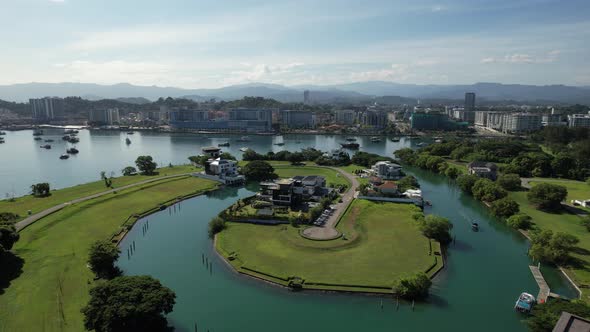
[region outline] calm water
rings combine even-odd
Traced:
[[[295,293],[238,275],[231,270],[217,257],[207,236],[207,223],[212,217],[238,199],[252,194],[255,188],[227,188],[180,203],[176,208],[160,212],[138,222],[120,246],[124,252],[118,264],[128,274],[150,274],[177,293],[177,303],[169,318],[179,331],[193,331],[196,322],[200,331],[422,331],[436,329],[443,331],[527,331],[519,316],[511,308],[520,291],[536,294],[538,289],[528,268],[527,244],[519,234],[492,218],[481,204],[462,193],[445,178],[424,171],[412,169],[407,170],[418,177],[426,198],[434,204],[425,211],[452,219],[457,242],[449,248],[447,267],[436,279],[428,302],[416,305],[415,312],[405,303],[396,311],[392,299],[369,296],[307,292]],[[238,156],[240,147],[247,146],[261,152],[314,147],[325,150],[336,147],[343,137],[321,136],[252,137],[252,142],[244,143],[236,142],[238,137],[203,137],[184,135],[134,134],[131,146],[124,145],[125,134],[109,132],[81,132],[78,147],[82,153],[66,162],[58,159],[66,145],[59,139],[61,131],[56,129],[54,149],[48,151],[40,149],[29,131],[10,133],[6,136],[7,143],[0,146],[0,186],[3,191],[24,187],[38,180],[48,181],[55,187],[63,187],[97,179],[100,170],[118,170],[134,161],[137,155],[150,154],[161,164],[185,162],[187,156],[199,153],[200,148],[229,140],[232,146],[224,149]],[[363,150],[389,156],[397,148],[410,145],[410,141],[371,143],[368,138],[358,138]],[[575,295],[555,270],[545,268],[552,290],[567,296]],[[213,273],[209,272],[202,264],[202,255],[213,261]],[[481,230],[477,234],[470,231],[470,221],[479,220]],[[128,260],[126,249],[135,240],[136,253]],[[286,144],[282,148],[272,143],[283,139]],[[145,235],[142,230],[145,223],[150,223]],[[379,307],[383,298],[384,308]]]

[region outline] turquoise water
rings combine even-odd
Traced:
[[[528,245],[521,235],[494,219],[480,203],[465,195],[444,177],[416,169],[407,169],[420,180],[425,197],[434,204],[424,211],[448,217],[454,224],[453,232],[457,240],[449,249],[447,267],[434,281],[429,301],[417,304],[413,311],[408,303],[402,303],[398,311],[392,298],[359,295],[310,292],[296,293],[236,274],[213,251],[212,242],[207,236],[207,223],[212,217],[238,199],[252,194],[256,186],[224,189],[179,203],[176,207],[157,213],[139,221],[120,245],[123,253],[118,265],[128,274],[150,274],[177,293],[177,303],[169,318],[178,331],[194,331],[195,322],[199,331],[421,331],[436,329],[440,331],[527,331],[521,316],[512,310],[515,299],[523,290],[535,294],[539,291],[528,268],[529,261],[526,255]],[[79,144],[80,154],[65,161],[57,159],[66,146],[60,139],[62,130],[45,131],[56,140],[52,150],[41,150],[29,131],[7,133],[6,144],[0,146],[0,191],[5,192],[18,188],[24,194],[30,183],[48,180],[56,189],[97,179],[100,171],[116,171],[133,162],[138,155],[150,154],[161,164],[185,162],[187,156],[200,153],[200,148],[229,140],[233,146],[223,149],[240,156],[238,149],[244,145],[260,152],[298,149],[302,147],[314,147],[324,150],[337,147],[344,137],[332,136],[285,136],[285,147],[273,145],[280,137],[251,136],[253,142],[237,143],[237,136],[208,138],[200,136],[138,133],[130,137],[133,142],[129,147],[124,144],[126,133],[81,131]],[[363,150],[389,156],[397,148],[413,145],[411,141],[371,143],[368,138],[358,138]],[[576,295],[556,270],[545,266],[544,271],[553,291],[568,296]],[[481,230],[477,234],[470,230],[470,220],[479,220]],[[202,262],[202,256],[213,262],[212,272],[206,269]],[[135,254],[128,258],[126,249],[135,241]],[[144,224],[149,224],[148,232],[143,231]]]

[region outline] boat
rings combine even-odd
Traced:
[[[273,145],[282,146],[286,144],[283,142],[278,142],[280,143],[276,143]]]
[[[247,136],[243,136],[239,139],[237,140],[240,142],[248,142],[252,140]]]
[[[70,137],[69,135],[64,135],[63,137],[62,135],[62,140],[67,141],[69,141]]]
[[[77,143],[79,142],[79,138],[72,136],[70,136],[68,140],[68,142],[73,143]]]
[[[522,293],[521,293],[518,299],[515,304],[515,310],[524,313],[529,313],[532,309],[532,308],[536,301],[534,296],[528,293],[524,292]]]
[[[135,133],[132,131],[127,132],[128,135],[132,135]]]
[[[79,150],[74,147],[71,148],[66,150],[67,153],[70,154],[75,154],[79,153]]]
[[[5,143],[5,142],[4,138],[0,137],[0,144]]]
[[[6,135],[6,132],[2,131],[0,131],[0,136],[5,135]]]
[[[243,147],[239,149],[241,152],[245,152],[249,150],[249,148],[245,147]]]
[[[71,129],[67,129],[69,130],[65,130],[64,133],[65,134],[70,135],[74,134],[73,135],[80,133],[79,132],[78,130]]]
[[[43,139],[40,137],[35,137],[34,140],[39,141]]]
[[[67,154],[61,154],[59,158],[63,160],[65,159],[69,159],[69,155]]]
[[[479,224],[476,222],[472,222],[471,225],[472,230],[476,232],[479,230]]]
[[[125,141],[127,145],[131,144],[131,140],[128,138],[127,137]]]
[[[427,146],[425,145],[429,145],[428,144],[424,142],[421,142],[417,144],[417,146],[422,147]]]
[[[48,139],[44,140],[44,142],[54,142],[54,140],[52,139]]]
[[[297,142],[296,140],[296,144],[301,144],[302,142],[298,140]]]
[[[39,136],[43,135],[43,130],[36,130],[33,132],[33,136]]]
[[[51,145],[47,144],[43,145],[42,145],[39,147],[46,149],[51,149]]]
[[[438,143],[443,143],[443,140],[441,139],[437,139],[433,142]]]
[[[380,142],[383,140],[379,137],[372,137],[370,138],[371,142],[375,143]]]
[[[358,140],[357,139],[352,137],[348,137],[350,138],[346,138],[346,141],[350,142],[354,142]]]
[[[361,146],[357,143],[340,143],[340,144],[342,148],[351,149],[357,149]]]
[[[222,142],[224,143],[220,143],[219,142],[218,147],[229,147],[230,145],[230,143],[228,142]]]
[[[390,139],[392,140],[390,141],[395,142],[400,142],[400,138],[398,137],[394,137]]]

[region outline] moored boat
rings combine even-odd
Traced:
[[[131,140],[128,138],[127,137],[125,141],[127,145],[131,144]]]
[[[477,232],[479,229],[479,225],[478,223],[474,221],[474,222],[471,223],[471,227],[473,231]]]
[[[48,139],[44,140],[44,142],[54,142],[54,140],[52,139]]]
[[[354,142],[358,140],[357,139],[352,137],[348,137],[350,138],[346,138],[346,141],[350,142]]]
[[[224,143],[220,143],[219,142],[218,147],[229,147],[230,145],[230,143],[228,142],[222,142]]]
[[[75,154],[79,153],[79,150],[74,147],[71,148],[66,150],[67,153],[70,154]]]
[[[286,144],[284,142],[280,142],[278,143],[273,144],[277,146],[282,146]]]
[[[34,140],[39,141],[43,139],[40,137],[34,137]]]
[[[0,137],[0,144],[5,143],[5,142],[4,138]]]
[[[239,139],[237,140],[240,142],[248,142],[252,140],[247,136],[243,136]]]
[[[370,138],[371,142],[375,143],[380,142],[383,140],[379,137],[375,137],[377,136],[373,137]]]
[[[127,132],[128,135],[132,135],[135,133],[132,131]]]
[[[239,149],[241,152],[245,152],[249,150],[249,148],[245,147],[243,147]]]
[[[395,142],[400,142],[400,138],[398,137],[394,137],[390,139],[392,140],[390,141]]]
[[[524,313],[529,313],[532,309],[532,308],[535,303],[535,297],[528,293],[524,292],[522,293],[521,293],[515,305],[515,310]]]
[[[351,149],[357,149],[361,146],[357,143],[340,143],[340,144],[342,148]]]
[[[33,136],[39,136],[43,135],[44,131],[43,133],[43,130],[36,130],[33,132]]]
[[[6,135],[6,132],[2,131],[0,131],[0,136],[5,135]]]
[[[63,160],[66,159],[70,158],[69,157],[69,155],[67,154],[61,154],[59,158]]]
[[[42,145],[39,147],[46,149],[51,149],[51,145],[47,144],[43,145]]]

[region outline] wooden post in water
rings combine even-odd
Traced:
[[[412,311],[414,311],[415,302],[413,299],[412,304]]]
[[[212,276],[212,262],[210,262],[210,273]]]
[[[397,296],[396,299],[396,311],[400,310],[399,309],[399,296]]]
[[[135,252],[136,247],[135,249],[135,241],[133,241],[133,249]]]
[[[204,252],[203,254],[202,252],[202,264],[206,263],[205,262]]]
[[[194,326],[194,332],[197,332],[197,324],[195,321]]]

